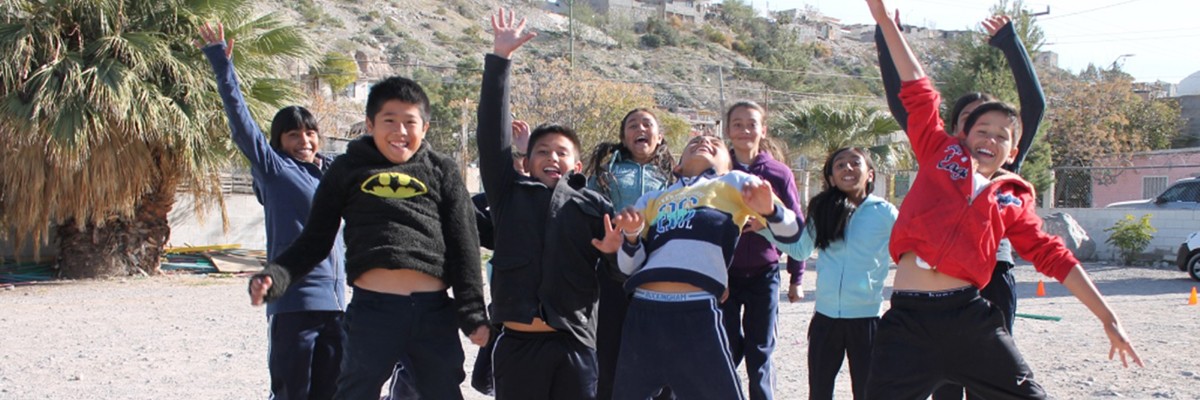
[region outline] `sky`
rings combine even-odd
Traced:
[[[1026,7],[1036,12],[1044,12],[1049,6],[1050,14],[1038,17],[1038,24],[1046,34],[1047,44],[1042,48],[1059,54],[1059,67],[1078,72],[1090,63],[1107,67],[1118,61],[1121,69],[1133,75],[1137,81],[1163,81],[1175,83],[1200,70],[1200,7],[1200,0],[1025,0]],[[887,7],[900,10],[902,23],[947,30],[974,29],[989,14],[989,9],[1000,0],[887,0]],[[873,23],[864,0],[742,0],[758,9],[785,10],[812,5],[824,15],[840,19],[843,24]]]

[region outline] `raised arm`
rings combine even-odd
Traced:
[[[511,11],[507,13],[502,9],[491,18],[494,37],[493,53],[486,56],[477,118],[478,124],[477,130],[480,161],[480,171],[486,194],[492,207],[496,207],[499,201],[507,196],[513,182],[519,175],[513,165],[512,142],[512,122],[510,110],[509,85],[508,81],[511,64],[510,57],[515,50],[537,34],[524,31],[525,19],[514,24],[515,17]]]
[[[908,114],[903,105],[899,97],[899,93],[901,82],[894,63],[892,59],[883,35],[882,28],[877,24],[874,37],[877,51],[879,68],[885,92],[885,97],[889,110],[894,118],[900,126],[902,130],[907,130],[907,122]],[[899,11],[897,10],[895,14],[895,21],[898,29],[902,30],[899,20]]]
[[[1046,108],[1045,96],[1032,61],[1015,29],[1014,25],[1008,16],[993,16],[982,23],[991,36],[988,44],[999,49],[1004,54],[1012,72],[1019,98],[1022,135],[1018,145],[1018,154],[1013,162],[1004,167],[1010,171],[1018,173],[1037,133]]]
[[[889,14],[883,0],[866,0],[873,16],[881,30],[892,60],[896,68],[898,76],[902,82],[917,80],[926,76],[921,66],[902,35],[896,23]]]
[[[242,154],[249,160],[251,167],[265,174],[275,173],[284,160],[271,147],[250,113],[240,88],[240,84],[230,58],[234,41],[224,39],[223,25],[219,24],[215,27],[207,23],[200,30],[202,51],[208,59],[216,77],[217,88],[223,102],[225,112],[231,128],[231,138]]]

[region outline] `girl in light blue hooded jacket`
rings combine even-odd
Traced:
[[[882,310],[884,282],[888,274],[890,262],[888,248],[890,234],[898,213],[897,209],[885,200],[870,194],[874,189],[874,170],[870,155],[865,149],[850,147],[833,151],[823,166],[824,189],[810,201],[808,209],[808,224],[799,241],[792,244],[777,243],[766,229],[758,231],[791,257],[807,259],[815,248],[818,252],[815,314],[810,324],[808,354],[810,399],[832,399],[835,380],[844,357],[849,359],[853,391],[855,399],[864,399],[870,362],[872,342]]]

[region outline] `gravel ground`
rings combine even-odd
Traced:
[[[0,293],[0,399],[147,399],[170,398],[207,399],[250,399],[267,397],[266,332],[264,310],[248,306],[244,278],[177,275],[102,281],[73,281],[4,288]],[[1020,312],[1063,317],[1061,322],[1018,319],[1015,326],[1017,343],[1041,383],[1055,399],[1130,398],[1200,399],[1200,306],[1187,306],[1188,292],[1196,283],[1174,268],[1128,267],[1092,264],[1087,269],[1119,315],[1148,366],[1123,370],[1119,361],[1107,361],[1107,341],[1096,319],[1058,283],[1047,282],[1047,297],[1034,297],[1036,281],[1043,278],[1026,265],[1016,269]],[[805,331],[814,306],[810,301],[781,305],[779,343],[775,354],[778,378],[777,399],[807,399]],[[848,374],[844,366],[838,382],[838,398],[850,398]],[[465,341],[469,369],[477,348]],[[464,385],[467,399],[487,399]],[[809,275],[804,285],[810,296],[815,276]]]

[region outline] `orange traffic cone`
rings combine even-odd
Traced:
[[[1043,281],[1039,280],[1037,287],[1036,294],[1036,296],[1040,297],[1044,297],[1046,294],[1045,287]]]
[[[1197,288],[1193,287],[1189,298],[1188,305],[1197,305],[1198,301],[1197,300]]]

